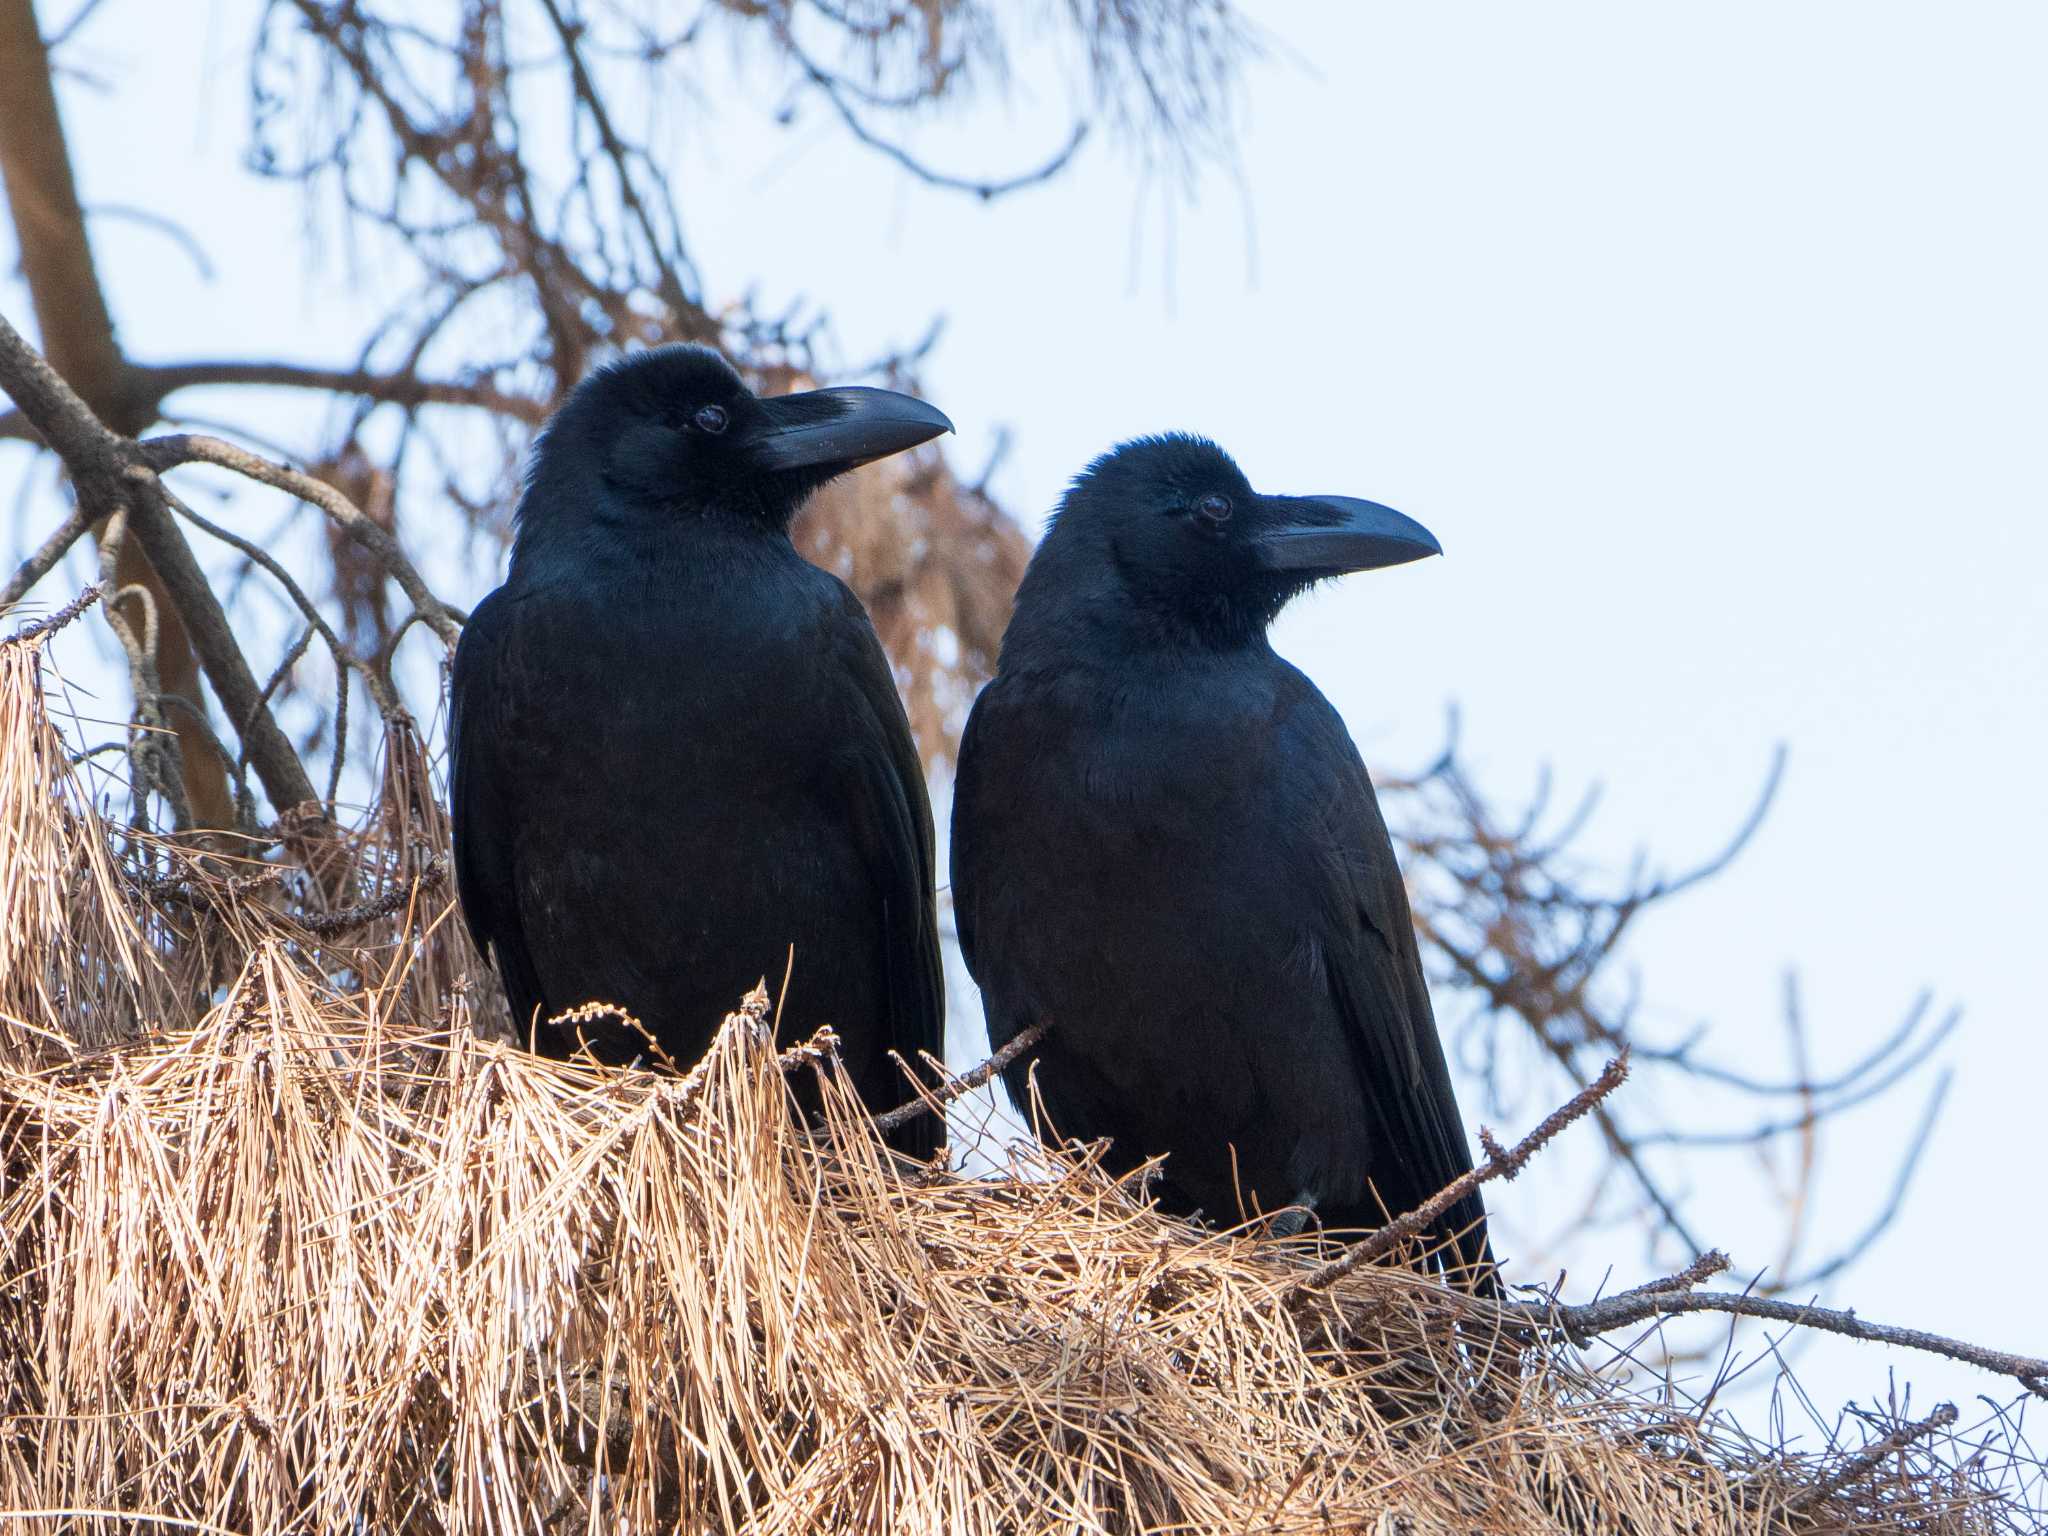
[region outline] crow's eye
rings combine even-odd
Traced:
[[[1195,513],[1212,525],[1220,525],[1228,521],[1232,514],[1232,506],[1227,498],[1219,494],[1212,494],[1202,498],[1195,506]]]
[[[697,409],[692,418],[693,424],[700,430],[709,434],[720,434],[726,429],[729,421],[728,413],[723,407],[713,404],[707,404]]]

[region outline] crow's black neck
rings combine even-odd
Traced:
[[[1272,656],[1267,629],[1288,594],[1226,590],[1188,590],[1121,559],[1113,545],[1103,548],[1041,549],[1026,572],[1003,643],[1001,661],[1004,672],[1056,670],[1100,659],[1121,668],[1143,663],[1174,668],[1196,667],[1226,659]]]
[[[511,559],[511,581],[529,588],[582,584],[599,591],[636,587],[644,580],[717,585],[768,566],[799,559],[782,522],[769,522],[746,508],[725,504],[674,503],[657,505],[623,499],[602,491],[570,507],[540,496],[537,486],[522,506]]]

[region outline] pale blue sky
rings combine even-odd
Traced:
[[[926,382],[963,431],[957,462],[972,472],[1000,426],[1015,434],[996,488],[1034,524],[1083,461],[1121,436],[1175,426],[1217,436],[1264,488],[1371,496],[1418,516],[1442,538],[1446,559],[1335,585],[1286,618],[1278,641],[1335,699],[1374,766],[1410,767],[1435,745],[1450,700],[1493,790],[1513,796],[1548,762],[1565,787],[1607,786],[1590,846],[1620,861],[1642,846],[1672,866],[1712,849],[1746,808],[1777,741],[1792,751],[1777,808],[1740,864],[1639,935],[1629,951],[1662,1018],[1715,1020],[1732,1057],[1768,1068],[1782,968],[1801,966],[1820,1061],[1851,1059],[1925,986],[1967,1006],[1949,1107],[1904,1218],[1830,1301],[2015,1349],[2048,1353],[2030,1281],[2048,1258],[2036,1169],[2048,1018],[2039,981],[2048,845],[2041,762],[2048,753],[2048,217],[2043,201],[2048,11],[2025,4],[1297,4],[1259,8],[1276,50],[1248,76],[1241,157],[1172,210],[1103,144],[1055,185],[988,206],[907,185],[882,162],[857,156],[815,108],[785,135],[742,106],[706,123],[679,109],[671,172],[713,297],[812,298],[832,313],[849,358],[916,335],[935,310],[949,319]],[[112,222],[94,231],[127,344],[139,355],[345,356],[364,319],[339,254],[310,269],[296,196],[241,174],[247,0],[211,4],[205,29],[128,0],[94,23],[84,57],[115,89],[64,96],[88,201],[142,205],[186,218],[221,270],[205,285],[158,235]],[[2004,1389],[1963,1368],[1831,1342],[1804,1358],[1802,1374],[1823,1404],[1880,1391],[1892,1366],[1925,1398]],[[960,170],[1023,162],[1057,134],[1053,106],[1020,93],[1010,109],[930,126],[919,144]],[[1834,1231],[1867,1213],[1911,1115],[1861,1117],[1831,1150]],[[1700,1222],[1743,1266],[1772,1259],[1749,1204],[1704,1193]],[[1541,1211],[1542,1167],[1496,1201]],[[1642,1278],[1634,1245],[1610,1243],[1619,1283]],[[478,568],[448,578],[472,599],[498,577]],[[8,450],[0,495],[25,462]],[[0,305],[26,313],[11,277]]]

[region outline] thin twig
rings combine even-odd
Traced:
[[[1052,179],[1069,165],[1087,138],[1090,126],[1086,121],[1076,123],[1065,144],[1035,168],[1000,179],[962,177],[931,168],[906,149],[871,130],[845,96],[842,82],[807,55],[786,23],[777,25],[778,40],[834,109],[853,138],[890,159],[908,173],[934,187],[973,194],[984,202]]]
[[[371,554],[393,578],[445,643],[452,645],[468,615],[437,598],[392,537],[331,485],[303,472],[281,465],[220,439],[196,434],[180,434],[148,439],[140,444],[145,461],[158,472],[196,462],[213,464],[288,493],[317,508]]]
[[[203,282],[210,283],[215,280],[215,268],[200,241],[175,220],[140,206],[118,203],[95,203],[83,210],[90,219],[108,218],[128,221],[159,234],[171,241],[190,259]]]
[[[1902,1452],[1918,1441],[1937,1431],[1953,1426],[1959,1418],[1954,1404],[1944,1403],[1925,1419],[1902,1425],[1852,1456],[1825,1478],[1797,1491],[1784,1502],[1783,1510],[1788,1515],[1801,1513],[1820,1503],[1836,1492],[1855,1483],[1888,1457]]]
[[[158,400],[182,389],[215,386],[267,386],[332,392],[411,409],[426,405],[468,406],[535,426],[547,418],[548,405],[531,397],[509,393],[477,380],[432,380],[409,373],[384,374],[364,369],[331,368],[265,361],[222,360],[160,365],[136,364],[131,368],[138,384]]]
[[[1572,1078],[1582,1081],[1582,1071],[1573,1042],[1558,1038],[1547,1026],[1557,1010],[1529,1004],[1516,990],[1525,979],[1516,975],[1500,981],[1490,975],[1479,954],[1464,951],[1422,913],[1417,914],[1417,928],[1436,950],[1449,959],[1467,985],[1482,993],[1494,1009],[1517,1013],[1528,1023],[1537,1040]],[[1650,1172],[1634,1142],[1613,1116],[1601,1108],[1594,1115],[1616,1161],[1625,1167],[1654,1206],[1662,1224],[1696,1252],[1706,1246],[1694,1237],[1673,1202]],[[1590,1030],[1596,1026],[1589,1012],[1578,1015]]]
[[[926,1113],[931,1112],[987,1083],[1043,1040],[1048,1032],[1048,1026],[1041,1022],[1025,1028],[980,1065],[929,1092],[920,1088],[918,1096],[892,1110],[874,1117],[873,1124],[879,1134],[886,1135]]]
[[[156,663],[160,619],[152,592],[141,584],[120,585],[117,572],[121,550],[130,533],[131,508],[117,504],[106,520],[99,545],[100,585],[107,593],[102,613],[121,647],[127,660],[134,705],[129,727],[133,825],[145,826],[150,792],[160,794],[172,811],[174,829],[184,832],[190,825],[189,805],[185,795],[180,744],[175,732],[165,728],[161,683]],[[121,609],[125,599],[133,598],[142,611],[143,632],[139,637]]]
[[[587,111],[617,175],[620,199],[638,225],[657,274],[656,289],[670,310],[673,323],[682,326],[703,313],[703,306],[686,293],[672,265],[664,256],[662,243],[632,178],[629,152],[612,124],[603,95],[586,68],[578,45],[582,24],[570,21],[555,0],[540,0],[561,43],[575,93]]]
[[[319,634],[340,671],[352,668],[362,674],[381,715],[388,716],[400,708],[399,698],[386,677],[373,664],[352,654],[288,569],[259,544],[217,524],[202,515],[165,487],[164,493],[170,506],[176,513],[212,537],[232,547],[269,574],[283,588],[287,597],[306,619],[311,632]],[[274,675],[258,702],[265,704],[281,679]]]
[[[1725,1252],[1715,1248],[1699,1255],[1682,1269],[1670,1275],[1644,1283],[1619,1294],[1625,1296],[1686,1292],[1729,1269],[1731,1261]]]
[[[265,683],[259,701],[266,707],[304,654],[319,631],[319,626],[309,623],[301,631],[299,636],[280,660]],[[246,745],[237,766],[238,770],[246,770]]]
[[[342,657],[337,656],[336,686],[337,692],[333,722],[334,744],[326,787],[325,802],[329,818],[335,817],[338,792],[348,749],[350,668]]]
[[[1351,1246],[1338,1256],[1288,1288],[1281,1299],[1291,1307],[1363,1266],[1389,1254],[1436,1226],[1446,1212],[1486,1183],[1498,1178],[1513,1179],[1536,1153],[1566,1127],[1587,1115],[1628,1077],[1627,1052],[1609,1062],[1600,1075],[1549,1116],[1512,1149],[1503,1149],[1488,1131],[1481,1138],[1489,1154],[1485,1162],[1463,1174],[1428,1201]]]
[[[103,2],[103,0],[84,0],[78,9],[54,32],[44,38],[44,48],[53,53],[64,45],[81,29]]]
[[[99,583],[88,585],[67,604],[41,619],[25,624],[6,639],[5,643],[18,644],[33,642],[66,626],[82,614],[100,598],[103,588]]]
[[[394,914],[407,906],[419,891],[436,887],[444,881],[447,873],[447,863],[444,855],[436,854],[419,871],[415,879],[386,891],[375,898],[330,913],[298,915],[294,920],[297,925],[315,936],[326,938],[336,937]]]
[[[1641,1289],[1580,1305],[1560,1307],[1551,1302],[1503,1302],[1503,1309],[1537,1326],[1561,1328],[1573,1337],[1588,1338],[1638,1324],[1652,1317],[1711,1313],[1781,1322],[1865,1341],[1931,1353],[2016,1379],[2033,1394],[2048,1400],[2048,1358],[2029,1357],[1989,1348],[1918,1329],[1866,1322],[1853,1312],[1747,1294]]]
[[[238,757],[230,754],[201,706],[183,694],[165,691],[158,696],[161,707],[175,707],[232,779],[239,829],[248,832],[256,830],[255,802],[247,782],[247,752]]]
[[[1775,1290],[1807,1289],[1826,1281],[1858,1260],[1888,1230],[1903,1207],[1904,1201],[1936,1124],[1953,1076],[1952,1071],[1944,1071],[1927,1103],[1916,1130],[1898,1164],[1886,1202],[1857,1235],[1827,1259],[1783,1281]]]
[[[0,609],[10,608],[56,566],[91,526],[92,517],[80,502],[65,520],[17,569],[0,591]]]

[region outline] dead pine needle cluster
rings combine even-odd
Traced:
[[[480,1031],[423,768],[403,731],[389,744],[380,804],[300,865],[206,853],[104,821],[46,712],[38,634],[0,646],[0,1307],[0,1526],[22,1531],[761,1532],[2016,1532],[2036,1528],[2039,1483],[2018,1439],[1964,1438],[1952,1412],[1869,1427],[1810,1450],[1748,1436],[1729,1418],[1615,1382],[1571,1342],[1601,1321],[1536,1301],[1487,1302],[1387,1262],[1398,1232],[1341,1255],[1330,1240],[1202,1232],[1158,1215],[1087,1153],[1018,1152],[1007,1174],[973,1181],[892,1158],[822,1042],[778,1052],[765,993],[748,1000],[686,1074],[544,1062]],[[1613,1297],[1643,1319],[1714,1272],[1705,1261],[1661,1289]],[[786,1087],[795,1073],[823,1078],[823,1123],[805,1124]],[[1515,1172],[1533,1146],[1490,1147],[1481,1177]],[[1613,1073],[1569,1109],[1585,1115],[1620,1077]]]

